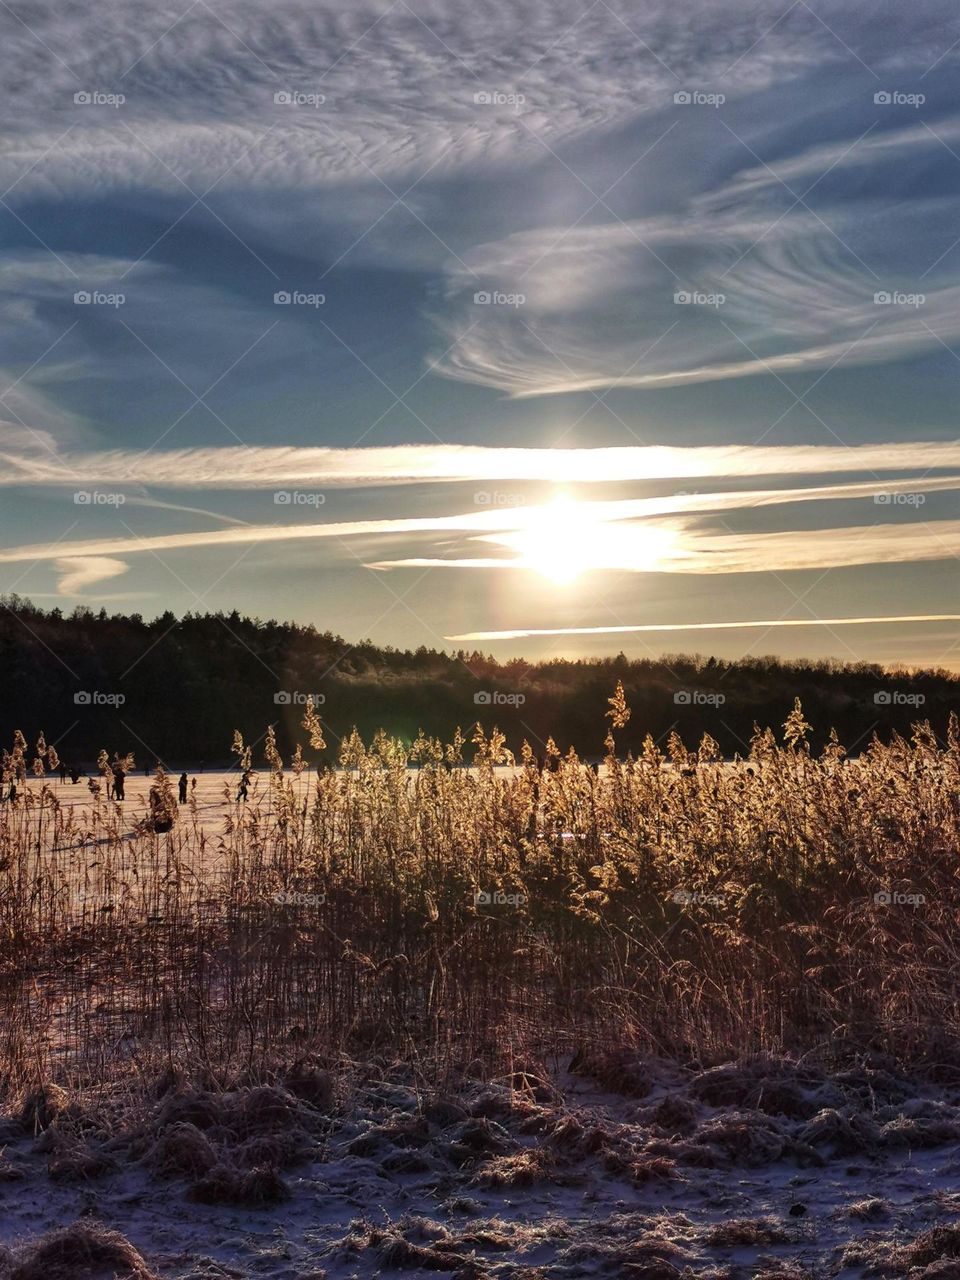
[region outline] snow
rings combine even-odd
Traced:
[[[329,1113],[288,1097],[292,1129],[302,1126],[314,1149],[307,1161],[282,1170],[290,1198],[270,1208],[200,1204],[190,1198],[190,1177],[158,1177],[147,1154],[163,1108],[155,1103],[113,1113],[107,1103],[76,1131],[88,1147],[102,1148],[114,1166],[96,1177],[52,1180],[47,1167],[66,1121],[35,1137],[10,1119],[3,1135],[7,1165],[23,1175],[16,1181],[0,1180],[0,1240],[10,1248],[80,1219],[118,1230],[141,1252],[156,1275],[166,1277],[260,1276],[273,1280],[344,1280],[393,1273],[501,1277],[674,1276],[956,1275],[934,1255],[960,1253],[960,1239],[944,1232],[918,1251],[913,1243],[926,1229],[958,1223],[960,1159],[958,1089],[926,1084],[869,1065],[832,1073],[783,1062],[738,1065],[720,1084],[765,1106],[771,1083],[788,1081],[791,1114],[767,1114],[744,1102],[709,1105],[716,1081],[672,1063],[655,1061],[643,1064],[653,1085],[642,1099],[609,1092],[597,1079],[557,1067],[550,1081],[526,1090],[467,1082],[435,1106],[404,1069],[349,1069],[339,1079],[337,1103]],[[538,1150],[530,1185],[495,1185],[504,1158]],[[663,1098],[686,1100],[686,1135],[656,1125],[656,1107]],[[677,1154],[676,1166],[652,1172],[643,1155],[649,1143]],[[826,1111],[861,1120],[850,1140],[836,1123],[810,1124]],[[753,1128],[780,1134],[784,1150],[749,1140]],[[691,1163],[682,1154],[691,1146],[715,1161],[715,1168]],[[915,1149],[901,1144],[899,1116],[911,1120]],[[222,1101],[223,1115],[236,1115],[246,1093]],[[228,1148],[227,1129],[213,1129],[213,1140]]]

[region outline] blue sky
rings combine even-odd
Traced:
[[[697,650],[732,656],[774,652],[958,667],[960,316],[960,20],[950,4],[570,2],[252,4],[181,0],[175,5],[5,4],[0,12],[8,96],[1,153],[0,588],[68,609],[80,604],[144,613],[235,608],[404,646],[481,645],[501,656]]]

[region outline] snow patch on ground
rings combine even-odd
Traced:
[[[868,1062],[834,1073],[790,1060],[761,1058],[700,1072],[628,1054],[580,1055],[562,1071],[519,1073],[507,1081],[462,1083],[441,1093],[425,1089],[405,1067],[291,1071],[270,1086],[201,1091],[171,1076],[146,1100],[75,1101],[49,1088],[8,1113],[0,1132],[0,1276],[5,1280],[81,1280],[129,1274],[189,1280],[262,1277],[266,1280],[340,1280],[398,1273],[474,1278],[677,1277],[960,1277],[960,1085],[907,1080],[885,1063]]]

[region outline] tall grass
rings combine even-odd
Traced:
[[[268,736],[266,773],[245,804],[225,785],[222,818],[205,828],[192,801],[180,809],[171,831],[157,833],[149,811],[136,823],[95,784],[84,807],[62,806],[53,787],[37,780],[0,808],[0,1080],[7,1091],[50,1079],[66,1084],[135,1077],[168,1065],[222,1078],[307,1054],[411,1053],[455,1068],[615,1043],[702,1061],[751,1050],[882,1048],[904,1058],[945,1059],[958,1043],[957,879],[960,849],[960,736],[954,719],[945,746],[921,723],[911,741],[875,742],[853,760],[835,740],[814,759],[799,705],[788,718],[782,736],[757,731],[747,758],[724,763],[708,737],[692,752],[673,736],[662,751],[648,739],[639,758],[619,758],[614,737],[629,715],[619,690],[611,701],[607,759],[599,771],[549,744],[542,770],[529,747],[514,762],[500,734],[475,731],[471,769],[461,768],[466,744],[350,737],[341,745],[341,769],[311,777],[300,753],[286,770]],[[6,783],[31,769],[20,736],[2,762]],[[323,740],[310,711],[304,726],[314,747]],[[168,782],[158,777],[153,793],[171,804]],[[39,776],[50,761],[41,753],[32,767]],[[237,743],[238,763],[249,764],[249,749]]]

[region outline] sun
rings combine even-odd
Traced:
[[[514,546],[520,553],[521,564],[560,586],[573,582],[593,563],[591,535],[596,533],[597,525],[585,517],[585,509],[570,497],[558,497],[532,514],[529,526],[515,534],[512,540]]]
[[[570,585],[590,570],[615,569],[637,571],[650,570],[669,551],[674,540],[671,531],[645,522],[611,520],[603,504],[582,503],[566,495],[560,495],[542,506],[528,510],[523,527],[489,539],[508,547],[516,553],[515,567],[528,569],[557,585]]]

